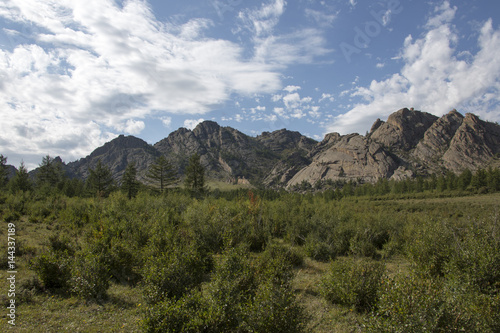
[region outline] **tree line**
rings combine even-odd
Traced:
[[[63,194],[69,197],[87,197],[91,196],[100,197],[106,197],[113,191],[120,190],[125,193],[129,199],[135,197],[141,189],[148,189],[163,194],[168,188],[178,185],[180,178],[172,164],[163,155],[157,158],[149,167],[146,174],[147,184],[144,184],[138,180],[137,169],[134,163],[128,163],[124,173],[119,182],[114,179],[111,169],[99,159],[93,168],[88,168],[89,175],[86,180],[68,177],[62,167],[62,163],[49,155],[45,156],[33,175],[29,173],[23,161],[10,180],[7,162],[7,158],[0,153],[0,189],[15,192],[36,192],[42,195]],[[204,175],[205,171],[199,155],[195,153],[189,159],[185,172],[184,188],[194,195],[202,195],[206,190],[205,179]]]
[[[11,191],[12,193],[34,191],[44,195],[59,193],[71,197],[86,197],[90,196],[105,197],[114,191],[120,190],[127,194],[129,199],[135,197],[139,191],[148,189],[161,194],[165,193],[169,187],[179,188],[180,178],[171,162],[163,155],[157,158],[149,167],[146,174],[147,185],[138,180],[136,166],[132,163],[128,164],[118,184],[113,177],[111,169],[99,160],[93,169],[89,167],[89,177],[84,181],[77,178],[69,178],[65,173],[62,167],[62,163],[48,155],[43,158],[41,163],[32,177],[22,161],[14,176],[10,180],[8,176],[7,158],[0,154],[0,188]],[[452,192],[495,193],[500,191],[500,169],[491,167],[474,171],[467,169],[458,174],[449,170],[440,175],[434,174],[427,177],[419,176],[402,180],[390,180],[384,177],[373,183],[364,183],[361,179],[355,180],[324,180],[312,185],[306,181],[291,188],[292,191],[302,193],[315,193],[331,199],[338,199],[351,196],[379,196],[433,192],[437,193]],[[184,188],[196,197],[209,193],[205,181],[205,171],[199,154],[195,153],[191,156],[185,169]],[[214,196],[228,196],[215,189],[210,194]],[[260,189],[265,197],[269,196],[269,190]],[[278,190],[271,197],[280,196]]]

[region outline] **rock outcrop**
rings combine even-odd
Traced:
[[[333,180],[356,180],[361,179],[368,182],[373,182],[380,178],[386,178],[391,177],[398,166],[397,162],[382,148],[381,144],[371,141],[365,137],[358,134],[354,134],[342,136],[336,134],[325,137],[327,138],[318,146],[325,149],[318,149],[311,158],[311,164],[301,170],[288,182],[287,186],[293,186],[306,181],[312,185],[319,181],[328,179]]]
[[[382,178],[399,180],[420,175],[444,172],[448,170],[459,173],[466,169],[474,170],[492,165],[500,165],[500,125],[482,120],[472,114],[462,115],[454,109],[440,118],[428,113],[405,108],[390,115],[386,121],[377,119],[366,137],[358,134],[341,135],[337,133],[328,133],[320,143],[295,132],[284,129],[272,132],[265,132],[254,138],[230,127],[223,127],[212,121],[202,122],[192,130],[181,128],[171,133],[164,139],[153,145],[132,136],[120,136],[93,151],[89,156],[63,166],[68,176],[86,179],[89,168],[93,168],[99,159],[110,168],[115,178],[119,181],[128,163],[134,163],[138,171],[139,180],[143,180],[149,167],[158,156],[164,155],[172,162],[181,177],[190,156],[195,153],[199,154],[208,178],[237,183],[250,183],[276,188],[283,187],[290,188],[305,181],[313,185],[327,180],[372,182]]]
[[[378,119],[372,127],[372,131],[369,135],[370,139],[379,143],[388,148],[403,150],[409,150],[415,147],[424,136],[425,133],[439,117],[423,112],[410,110],[406,108],[404,108],[392,114],[388,117],[387,122],[383,122]]]

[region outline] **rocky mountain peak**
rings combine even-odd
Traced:
[[[376,121],[372,128],[376,128],[370,135],[370,139],[380,143],[386,147],[398,149],[408,150],[414,148],[423,137],[428,128],[439,118],[429,113],[404,108],[390,115],[384,124],[380,120]]]
[[[217,123],[213,121],[204,121],[200,123],[193,129],[193,131],[194,135],[199,138],[207,138],[215,134],[218,134],[221,128],[221,126]]]
[[[150,165],[160,155],[166,156],[182,176],[189,157],[195,153],[199,154],[206,171],[207,178],[230,181],[242,180],[273,187],[288,187],[306,182],[312,184],[326,180],[360,180],[368,182],[383,178],[402,179],[418,174],[423,175],[451,170],[458,173],[467,168],[474,170],[480,167],[486,167],[500,158],[500,125],[482,120],[473,114],[462,115],[455,109],[439,118],[426,112],[405,108],[390,115],[386,121],[377,118],[368,135],[329,133],[320,143],[295,131],[282,129],[252,137],[230,127],[224,127],[212,121],[204,121],[191,130],[181,127],[153,146],[136,137],[121,135],[93,151],[89,156],[66,165],[65,169],[70,176],[86,179],[89,168],[93,168],[99,160],[111,169],[116,180],[120,180],[127,165],[134,162],[138,171],[138,179],[143,179]]]
[[[294,131],[290,131],[286,129],[282,129],[271,132],[264,132],[260,135],[256,137],[256,140],[261,143],[272,151],[276,153],[281,153],[286,150],[293,149],[300,149],[309,151],[317,142],[310,138],[305,137],[301,133]]]

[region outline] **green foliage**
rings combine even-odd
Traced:
[[[190,158],[187,166],[185,170],[185,179],[184,183],[186,188],[190,190],[193,194],[197,195],[201,195],[206,191],[205,184],[205,178],[204,174],[205,172],[204,168],[201,163],[199,154],[195,153]]]
[[[86,183],[88,189],[93,196],[100,197],[106,197],[111,193],[114,182],[111,171],[108,167],[102,164],[101,160],[98,161],[94,169],[89,168],[89,176]]]
[[[159,190],[161,194],[163,193],[168,186],[174,184],[177,180],[177,175],[172,164],[162,155],[150,166],[146,177],[151,180],[155,184],[155,188]]]
[[[407,245],[407,253],[408,257],[416,266],[421,272],[429,274],[432,276],[443,276],[446,263],[449,261],[453,251],[452,246],[454,240],[452,230],[443,222],[425,220],[427,221],[421,221],[422,225],[409,225],[406,231]]]
[[[324,297],[331,302],[351,307],[360,312],[370,310],[376,307],[378,298],[378,291],[382,283],[382,279],[385,269],[385,264],[377,262],[371,262],[364,259],[361,260],[353,258],[339,258],[331,263],[330,267],[321,284],[321,292]]]
[[[121,190],[125,193],[126,193],[128,198],[130,199],[135,198],[139,190],[139,186],[140,184],[136,179],[137,170],[136,169],[134,164],[129,164],[126,169],[122,178],[122,183]]]
[[[307,320],[303,310],[298,304],[290,284],[291,274],[290,266],[279,255],[270,262],[264,261],[254,262],[246,257],[246,249],[240,247],[227,249],[218,262],[210,280],[202,289],[192,289],[179,298],[166,298],[152,307],[148,308],[144,322],[144,329],[148,332],[286,332],[302,332]]]
[[[100,301],[107,298],[106,292],[110,285],[110,278],[109,259],[105,249],[98,242],[77,253],[72,270],[71,284],[73,293],[87,300]]]
[[[445,267],[446,277],[451,280],[456,280],[481,293],[489,295],[500,295],[500,222],[497,217],[493,217],[490,221],[471,221],[460,231],[461,235],[455,235],[454,250],[450,258]]]
[[[206,273],[210,270],[212,261],[209,255],[192,244],[186,244],[179,241],[175,243],[175,239],[171,239],[169,244],[163,244],[164,247],[153,247],[150,251],[150,253],[146,260],[142,274],[143,278],[142,282],[146,301],[151,304],[157,303],[168,297],[180,297],[195,286],[200,284],[204,279]]]
[[[54,188],[58,183],[62,181],[63,173],[62,167],[61,163],[48,155],[43,157],[42,161],[37,170],[36,178],[37,186],[39,189],[47,187],[49,192],[51,188]]]
[[[305,326],[307,319],[304,311],[298,303],[292,289],[272,282],[273,281],[266,281],[258,286],[255,294],[247,308],[245,327],[251,332],[264,332],[289,333],[304,332]]]
[[[0,154],[0,189],[4,187],[7,184],[8,180],[8,168],[6,164],[7,162],[7,157],[4,157],[3,154]]]
[[[25,192],[30,191],[33,187],[33,185],[29,177],[28,171],[27,170],[23,162],[22,161],[14,177],[10,182],[9,184],[12,192],[15,193],[19,191]]]
[[[366,331],[371,332],[461,332],[498,332],[500,315],[500,299],[475,292],[455,284],[451,284],[443,278],[432,278],[415,271],[408,274],[399,274],[392,278],[388,278],[384,281],[379,298],[378,309],[372,313],[365,325]]]
[[[30,268],[35,272],[45,288],[51,291],[58,291],[67,292],[70,286],[71,272],[71,262],[69,258],[61,254],[60,252],[48,251],[37,256],[31,261]]]

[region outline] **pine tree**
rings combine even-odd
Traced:
[[[48,155],[42,158],[42,162],[39,166],[38,172],[36,176],[37,182],[37,186],[41,187],[45,186],[52,187],[56,186],[62,179],[63,173],[61,163],[57,161],[53,158]]]
[[[472,173],[469,169],[465,169],[460,175],[458,179],[458,185],[459,189],[464,190],[468,189],[466,188],[471,184],[472,176],[473,178]]]
[[[186,174],[185,183],[185,187],[191,191],[195,194],[203,194],[205,191],[204,168],[201,164],[200,157],[196,152],[190,158],[187,166],[185,170],[185,176]]]
[[[160,156],[150,167],[146,176],[148,178],[154,183],[157,189],[159,189],[160,193],[163,193],[166,188],[170,185],[174,184],[177,180],[177,176],[172,165],[164,156]]]
[[[7,162],[7,157],[4,157],[3,154],[0,154],[0,188],[2,188],[7,184],[8,180],[8,168],[6,164]]]
[[[96,195],[98,197],[107,197],[111,191],[113,186],[114,180],[113,181],[111,170],[106,166],[102,165],[101,160],[98,160],[95,169],[89,169],[90,174],[87,180],[87,185],[92,194]]]
[[[27,170],[24,164],[24,162],[21,162],[20,166],[12,180],[10,184],[12,193],[13,192],[21,191],[25,192],[28,191],[32,189],[32,183],[30,179],[29,180],[29,175]]]
[[[130,163],[132,164],[128,164],[124,174],[122,178],[122,186],[121,188],[124,193],[126,193],[128,198],[130,199],[134,198],[137,194],[139,189],[139,183],[136,179],[137,171],[134,163]]]

